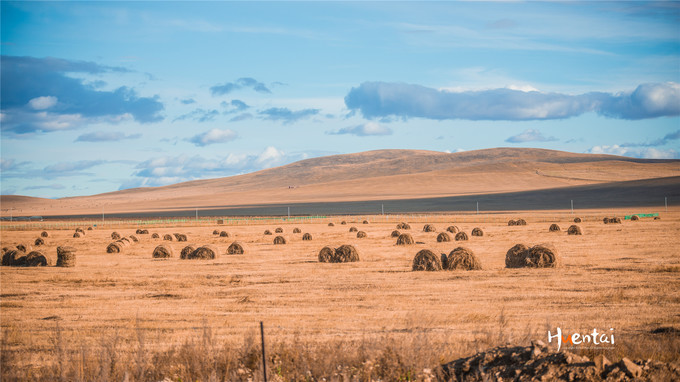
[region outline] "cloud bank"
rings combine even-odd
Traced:
[[[270,108],[258,112],[259,116],[266,120],[279,121],[287,124],[316,115],[321,111],[318,109],[305,109],[294,111],[287,108]]]
[[[224,95],[245,88],[249,88],[257,92],[262,93],[271,93],[271,90],[264,84],[258,81],[253,78],[247,77],[237,79],[235,82],[229,82],[222,84],[218,84],[210,88],[210,93],[214,96]]]
[[[558,139],[554,137],[544,137],[540,131],[533,129],[527,129],[521,133],[510,137],[505,140],[506,142],[513,143],[536,142],[540,142],[555,141]]]
[[[135,134],[127,135],[121,132],[115,132],[95,131],[97,132],[88,133],[78,136],[75,142],[111,142],[124,140],[129,139],[136,139],[141,137],[141,134]]]
[[[488,90],[453,92],[435,89],[413,84],[381,82],[365,82],[358,87],[352,88],[345,98],[347,108],[354,112],[359,111],[364,117],[369,119],[390,117],[413,118],[424,118],[438,120],[462,119],[467,120],[508,120],[512,121],[561,119],[574,117],[591,111],[606,117],[633,120],[680,115],[680,84],[672,82],[649,84],[642,84],[632,91],[613,94],[601,92],[594,92],[578,95],[571,95],[556,93],[528,92],[505,88]]]

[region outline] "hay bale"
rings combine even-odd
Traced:
[[[328,247],[323,247],[320,251],[318,255],[318,258],[319,262],[331,262],[334,256],[334,251],[332,248]]]
[[[447,260],[448,270],[481,270],[482,268],[481,264],[479,260],[469,248],[463,247],[457,247],[449,253]]]
[[[11,250],[6,253],[3,257],[3,264],[6,262],[8,266],[25,266],[27,254],[23,251],[17,249],[15,250]],[[7,260],[5,261],[5,256],[7,256]]]
[[[551,224],[549,228],[549,232],[557,232],[561,231],[561,229],[558,224],[554,223],[552,224]]]
[[[472,230],[471,234],[472,236],[476,236],[481,237],[484,235],[483,230],[480,228],[476,227]]]
[[[77,233],[81,233],[82,236],[85,236],[86,232],[81,228],[79,227],[75,229],[76,234]]]
[[[133,241],[131,242],[138,243],[139,241],[138,237],[134,235],[130,235],[129,238],[130,239]]]
[[[559,266],[559,256],[555,248],[550,245],[546,244],[536,245],[532,247],[527,251],[527,255],[525,261],[527,267],[538,268],[553,268]]]
[[[89,231],[93,230],[93,228],[94,227],[90,226],[86,229]]]
[[[176,238],[178,242],[184,242],[188,241],[187,235],[179,233],[173,233],[174,237]]]
[[[169,241],[173,241],[174,239],[174,237],[173,236],[169,234],[165,234],[164,236],[163,234],[163,240]]]
[[[190,256],[196,249],[197,248],[193,245],[187,245],[181,250],[180,255],[180,259],[186,259],[190,258]]]
[[[393,230],[390,236],[393,237],[399,237],[401,234],[401,232],[397,230]]]
[[[441,253],[440,257],[441,259],[441,265],[443,270],[449,269],[448,268],[448,258],[446,254],[445,253]]]
[[[367,237],[367,233],[363,231],[358,231],[357,234],[357,238],[365,238]]]
[[[312,239],[312,235],[310,233],[306,233],[302,236],[302,240],[305,241],[311,241]]]
[[[125,241],[121,239],[122,240],[117,240],[116,243],[119,243],[122,247],[126,247],[130,245],[131,244],[127,241]]]
[[[425,224],[423,227],[423,232],[436,232],[436,228],[432,225],[430,224]]]
[[[660,220],[661,218],[662,217],[656,216],[655,216],[653,220]]]
[[[507,251],[505,259],[506,268],[519,268],[524,267],[526,263],[525,260],[527,255],[528,247],[525,245],[520,243],[512,247]]]
[[[293,229],[293,233],[301,233],[301,230],[300,229],[296,227],[296,228]]]
[[[581,223],[582,221],[583,220],[579,217],[575,217],[573,220],[574,223]]]
[[[40,238],[38,238],[34,241],[34,245],[37,246],[41,246],[45,244],[45,243],[44,239]]]
[[[516,221],[511,219],[511,220],[508,221],[508,226],[513,226],[517,225],[517,222]]]
[[[150,236],[154,239],[156,239],[160,238],[160,235],[158,233],[154,233]]]
[[[214,235],[219,235],[220,233],[220,231],[219,230],[215,230],[211,233]]]
[[[21,243],[16,246],[16,250],[17,249],[20,251],[27,253],[31,251],[32,249],[31,245]]]
[[[603,219],[603,223],[605,224],[609,224],[610,222],[610,218],[608,217],[604,217]]]
[[[369,224],[369,221],[368,220],[364,220],[363,223],[364,224]]]
[[[343,220],[343,222],[342,220],[340,224],[342,225],[346,225],[347,223],[347,222]]]
[[[33,251],[26,256],[24,266],[30,267],[45,266],[51,266],[51,260],[40,251]]]
[[[117,231],[116,233],[115,231],[111,233],[111,239],[114,240],[118,240],[122,237],[121,236]]]
[[[358,232],[358,229],[357,228],[353,226],[354,227],[350,227],[349,230],[349,232]]]
[[[407,245],[414,244],[414,240],[412,236],[408,233],[401,233],[397,239],[396,244],[397,245]]]
[[[170,258],[174,256],[173,250],[172,247],[167,244],[161,244],[157,246],[156,247],[152,254],[153,259],[154,258]]]
[[[220,225],[224,224],[224,220],[222,219],[218,219],[217,222],[218,225]]]
[[[75,256],[76,249],[72,247],[63,247],[59,246],[61,247],[57,247],[57,254],[58,256],[56,266],[59,267],[74,267],[76,264],[76,254]]]
[[[407,230],[411,229],[410,225],[409,224],[405,222],[400,222],[402,223],[397,224],[396,228],[398,229]]]
[[[524,226],[528,225],[527,224],[527,222],[523,219],[521,218],[516,221],[517,225]]]
[[[235,241],[228,247],[227,252],[228,255],[243,254],[244,254],[245,251],[243,245],[239,242]]]
[[[354,246],[350,245],[342,245],[335,249],[334,255],[331,260],[331,262],[337,263],[352,262],[356,262],[360,261],[359,255]]]
[[[283,233],[283,228],[279,227],[278,226],[275,230],[275,233]]]
[[[640,220],[638,215],[632,215],[630,220],[633,221],[638,221]]]
[[[335,226],[334,223],[330,222],[332,223],[328,223],[329,228],[330,227],[334,227]]]
[[[617,217],[613,219],[613,223],[617,224],[621,224],[621,219],[618,217]]]
[[[229,233],[225,231],[221,231],[220,233],[219,231],[219,237],[230,237]]]
[[[287,243],[286,239],[282,236],[276,236],[273,241],[273,242],[275,245],[279,245],[286,244]]]
[[[41,238],[42,237],[46,238],[49,237],[49,233],[47,231],[43,231],[41,234]]]
[[[442,266],[441,262],[440,257],[436,256],[433,252],[427,249],[423,249],[416,254],[413,260],[412,267],[412,271],[438,271],[442,270]]]
[[[107,246],[106,251],[108,253],[119,253],[123,251],[124,246],[122,243],[118,242],[112,242]]]
[[[15,255],[15,252],[21,252],[15,249],[9,249],[3,253],[1,265],[4,266],[12,266],[13,264],[13,259]]]
[[[137,229],[135,232],[135,234],[141,234],[142,233],[142,229]]]
[[[73,238],[79,238],[83,237],[83,236],[80,232],[76,232],[73,234]]]
[[[265,230],[264,233],[264,235],[272,235],[272,232],[269,230]]]
[[[457,226],[453,225],[448,227],[447,227],[446,231],[447,231],[454,234],[458,233],[460,230]]]
[[[468,240],[468,236],[465,232],[461,231],[462,232],[458,232],[455,236],[455,241],[464,241]]]
[[[132,242],[129,238],[125,237],[124,237],[119,240],[123,242],[127,245],[131,245],[132,243]]]
[[[218,248],[213,245],[205,245],[198,248],[189,255],[188,259],[197,259],[208,260],[215,259],[218,255]]]
[[[568,235],[582,235],[582,231],[580,227],[576,225],[571,225],[568,229],[567,231]]]
[[[451,236],[446,232],[441,232],[437,237],[437,242],[450,242],[451,240]]]

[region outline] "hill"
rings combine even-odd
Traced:
[[[131,189],[96,195],[52,200],[13,196],[2,196],[3,217],[10,208],[15,208],[17,214],[49,216],[53,215],[114,213],[163,212],[200,208],[276,205],[299,203],[319,203],[449,197],[522,192],[680,176],[680,160],[649,160],[606,155],[578,154],[552,150],[519,148],[496,148],[456,153],[410,150],[381,150],[308,159],[283,166],[237,176],[187,182],[161,187]]]

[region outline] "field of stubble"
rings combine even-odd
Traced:
[[[567,236],[572,215],[522,213],[463,223],[458,216],[438,217],[434,224],[439,232],[454,224],[469,234],[474,227],[482,228],[485,235],[462,242],[436,243],[437,233],[421,232],[426,219],[412,218],[410,232],[420,244],[398,247],[390,234],[398,222],[375,216],[368,225],[355,220],[314,223],[159,228],[145,227],[152,233],[185,233],[189,242],[168,242],[145,235],[118,255],[105,253],[113,230],[127,237],[141,227],[96,228],[77,240],[71,230],[52,230],[41,250],[56,260],[56,246],[68,245],[77,249],[77,267],[1,268],[2,375],[7,379],[134,380],[172,379],[215,380],[258,379],[259,321],[264,322],[271,376],[286,379],[338,378],[349,369],[372,373],[387,380],[395,376],[427,380],[427,369],[487,347],[508,343],[519,344],[538,339],[547,341],[547,331],[559,327],[567,333],[614,329],[616,343],[612,348],[582,352],[603,352],[616,360],[622,356],[676,360],[680,345],[678,334],[650,333],[660,327],[680,328],[680,212],[661,214],[662,219],[604,225],[601,218],[612,214],[590,213],[580,225],[584,236]],[[482,271],[411,272],[412,257],[423,247],[445,254],[461,244],[473,250],[483,265]],[[556,269],[505,269],[505,252],[516,243],[551,243],[558,249],[563,265]],[[341,264],[318,263],[317,254],[322,247],[352,244],[359,250],[361,262]],[[179,260],[179,253],[186,244],[215,244],[222,254],[215,260]],[[4,231],[1,246],[33,242],[41,231]],[[152,250],[160,243],[170,243],[176,256],[166,260],[151,259]],[[273,245],[273,237],[262,232],[282,227],[287,245]],[[229,244],[237,240],[245,245],[245,255],[224,255]],[[528,226],[506,226],[509,217],[525,217]],[[361,240],[348,230],[353,225],[369,235]],[[213,236],[214,228],[231,233],[229,238]],[[562,232],[547,232],[552,222],[560,224]],[[306,231],[314,236],[312,241],[300,240]],[[303,233],[291,233],[298,226]]]

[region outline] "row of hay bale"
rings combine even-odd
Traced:
[[[582,230],[579,226],[575,225],[571,225],[567,230],[567,234],[570,235],[582,235]],[[554,223],[552,224],[551,224],[548,230],[550,232],[560,232],[561,228],[558,224]]]
[[[226,231],[214,230],[213,233],[214,236],[223,237],[230,237],[231,235]]]
[[[149,231],[146,229],[137,229],[136,232],[136,234],[141,235],[145,234],[149,234]]]
[[[22,246],[18,246],[14,249],[10,248],[3,248],[1,264],[3,266],[29,267],[46,266],[52,266],[52,259],[41,251],[30,251],[30,247]],[[61,267],[74,267],[76,260],[75,254],[76,250],[74,247],[61,246],[57,248],[57,259],[56,266]]]
[[[197,259],[208,260],[217,258],[219,255],[219,249],[214,245],[208,244],[200,246],[188,245],[183,248],[180,253],[180,259]],[[174,252],[172,247],[167,244],[159,244],[154,250],[152,254],[152,258],[165,259],[174,257]],[[229,255],[244,254],[245,250],[243,246],[240,242],[234,241],[236,242],[231,243],[226,252]]]
[[[74,234],[73,233],[73,238],[80,238],[85,236],[86,235],[86,231],[83,229],[79,227],[77,229],[76,227]],[[87,228],[87,230],[91,230],[94,228],[90,226],[90,227]]]
[[[127,247],[134,244],[139,242],[139,238],[135,235],[131,235],[128,237],[121,237],[120,233],[113,231],[111,237],[114,241],[108,244],[106,248],[106,253],[121,253]]]
[[[526,226],[527,224],[527,223],[524,219],[520,218],[521,219],[513,220],[512,219],[508,221],[508,226]]]
[[[603,219],[603,223],[606,224],[621,224],[621,219],[618,217],[604,217]]]
[[[357,262],[361,260],[355,247],[351,245],[346,244],[334,249],[328,246],[322,248],[319,253],[318,258],[319,262],[335,263]]]

